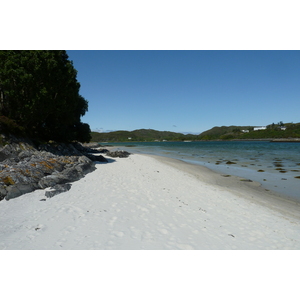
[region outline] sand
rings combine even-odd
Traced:
[[[83,179],[73,183],[69,191],[51,198],[45,198],[45,190],[38,190],[11,200],[0,201],[0,249],[48,249],[71,250],[75,249],[122,250],[132,249],[159,250],[206,250],[244,249],[248,250],[261,249],[300,249],[300,214],[299,205],[264,190],[256,183],[243,181],[239,178],[222,176],[200,166],[194,166],[176,160],[135,154],[127,158],[109,159],[110,163],[99,163],[95,171],[86,175]]]

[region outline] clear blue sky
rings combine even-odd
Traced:
[[[274,122],[300,122],[300,51],[117,51],[73,51],[66,51],[78,72],[77,78],[81,85],[80,94],[89,101],[89,109],[82,121],[89,124],[92,130],[133,130],[142,128],[168,131],[200,133],[214,126],[247,125],[257,126],[270,124]]]

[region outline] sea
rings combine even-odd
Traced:
[[[232,175],[258,182],[266,189],[272,190],[285,196],[290,197],[300,203],[300,142],[281,142],[259,141],[203,141],[193,142],[137,142],[115,143],[108,143],[121,150],[125,150],[132,153],[149,154],[168,157],[184,161],[193,164],[201,165],[224,175]]]

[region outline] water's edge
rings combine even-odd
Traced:
[[[287,198],[300,203],[300,180],[296,177],[300,176],[300,144],[289,146],[283,145],[279,143],[257,142],[242,142],[243,144],[236,142],[229,143],[225,142],[214,143],[210,142],[200,144],[179,142],[177,143],[150,143],[117,143],[112,144],[119,149],[139,154],[147,154],[176,159],[195,165],[200,165],[220,174],[228,176],[235,176],[258,182],[267,190],[273,191]]]

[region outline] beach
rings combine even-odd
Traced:
[[[261,187],[258,183],[244,180],[235,176],[225,177],[202,166],[193,165],[170,158],[133,154],[126,158],[108,158],[109,163],[97,163],[95,170],[78,181],[73,182],[70,190],[50,198],[45,198],[45,190],[38,190],[8,201],[4,200],[0,202],[0,249],[75,250],[199,250],[269,250],[300,249],[300,209],[299,205]]]

